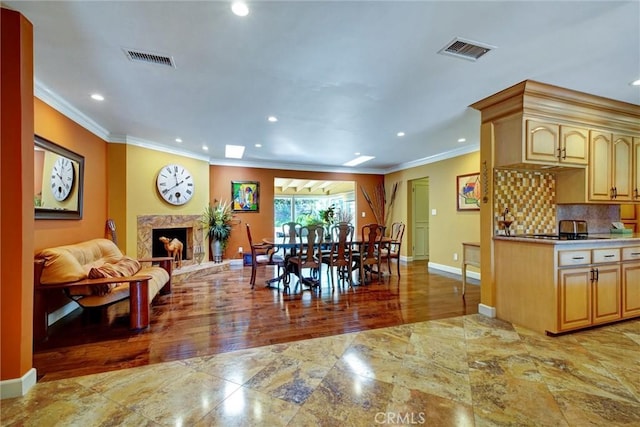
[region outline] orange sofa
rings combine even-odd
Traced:
[[[36,254],[34,264],[34,337],[36,341],[46,339],[48,326],[47,297],[50,291],[63,289],[69,298],[86,308],[104,306],[128,298],[130,303],[130,329],[141,329],[149,326],[149,305],[158,293],[166,294],[171,292],[172,257],[162,257],[138,260],[125,256],[111,240],[99,238],[75,244],[45,249]]]

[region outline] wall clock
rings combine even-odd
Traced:
[[[157,189],[162,198],[167,202],[174,205],[182,205],[188,202],[192,197],[194,193],[194,185],[193,178],[189,171],[181,165],[175,164],[170,164],[165,166],[158,172],[157,179]]]
[[[74,166],[70,159],[61,156],[56,160],[52,169],[50,182],[51,190],[55,199],[58,201],[63,201],[68,198],[73,187],[75,177]]]

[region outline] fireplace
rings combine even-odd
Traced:
[[[201,215],[145,215],[137,217],[137,254],[138,258],[148,258],[156,256],[168,256],[161,241],[159,241],[159,237],[164,236],[170,238],[177,238],[184,244],[183,255],[183,265],[190,265],[196,263],[193,256],[194,247],[204,247],[204,230],[201,221]]]
[[[179,227],[177,228],[156,228],[152,229],[152,256],[155,257],[167,256],[167,252],[165,248],[164,243],[160,241],[160,237],[166,237],[171,241],[174,239],[178,239],[184,246],[182,256],[182,260],[188,260],[193,258],[192,252],[188,251],[186,243],[190,240],[189,236],[193,230],[185,227]]]

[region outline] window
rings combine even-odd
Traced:
[[[321,222],[320,211],[325,210],[332,205],[337,209],[344,209],[351,214],[355,225],[355,198],[353,192],[330,196],[300,196],[296,195],[286,196],[274,196],[274,220],[275,236],[278,236],[282,231],[282,225],[288,222],[297,222],[304,226],[312,223]]]

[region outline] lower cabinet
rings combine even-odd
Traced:
[[[621,318],[621,269],[619,265],[594,266],[595,279],[592,283],[593,299],[593,310],[592,323],[597,324],[609,322],[617,320]]]
[[[640,262],[631,262],[629,263],[624,263],[622,267],[622,317],[625,318],[640,316]]]
[[[580,251],[559,251],[558,289],[559,293],[559,330],[563,331],[611,322],[622,318],[622,267],[620,263],[620,248],[611,248],[609,249],[595,249],[586,254],[584,250]],[[576,269],[575,264],[585,264]],[[566,269],[562,266],[571,266]]]
[[[573,268],[559,271],[559,313],[560,311],[559,327],[560,331],[590,326],[592,323],[592,294],[591,284],[592,270],[588,267],[582,268]]]
[[[497,317],[542,333],[558,334],[630,318],[640,318],[640,246],[635,238],[630,242],[618,241],[612,242],[564,242],[557,244],[530,242],[524,239],[497,238],[495,242],[495,251],[496,313]]]
[[[559,327],[561,331],[579,328],[613,321],[621,318],[621,270],[619,265],[602,265],[595,267],[572,268],[559,271],[560,313],[560,323]]]

